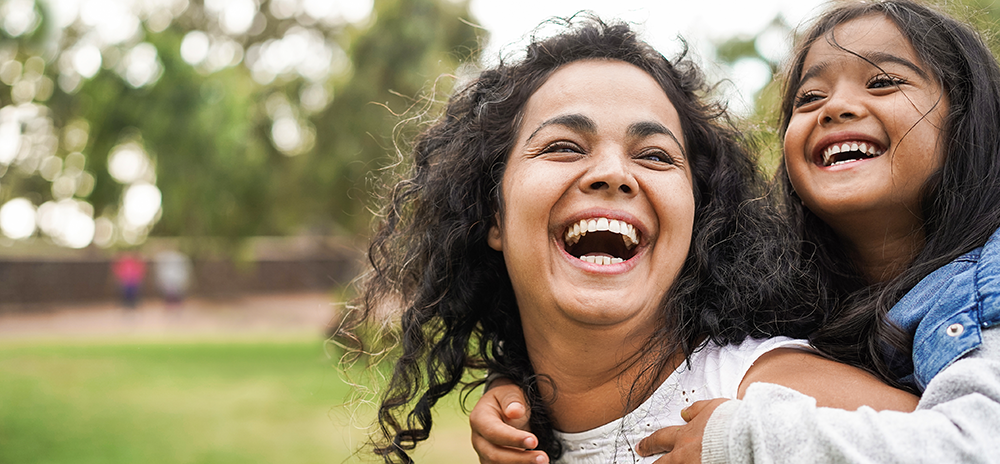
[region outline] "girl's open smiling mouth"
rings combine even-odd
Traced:
[[[849,141],[836,142],[823,149],[816,161],[823,167],[835,166],[858,161],[877,157],[885,153],[886,150],[880,146],[870,141],[863,141],[851,140]]]

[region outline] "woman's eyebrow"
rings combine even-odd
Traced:
[[[541,123],[532,133],[525,142],[531,141],[540,131],[546,127],[554,125],[560,125],[569,128],[578,132],[594,133],[597,129],[596,123],[587,116],[579,114],[569,114],[554,117]]]
[[[659,122],[651,121],[641,121],[630,125],[627,130],[628,136],[634,138],[644,138],[653,135],[666,135],[673,139],[681,151],[683,156],[687,156],[683,146],[677,136],[668,128]]]

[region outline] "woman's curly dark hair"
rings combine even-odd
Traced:
[[[945,163],[923,186],[921,204],[925,245],[903,272],[887,282],[869,282],[854,264],[843,243],[830,226],[804,206],[792,187],[783,163],[777,176],[784,192],[784,206],[796,232],[808,248],[803,254],[813,256],[812,266],[825,293],[820,300],[829,312],[821,329],[809,339],[815,346],[836,359],[870,370],[892,384],[909,370],[911,341],[908,335],[887,320],[887,312],[925,276],[970,250],[983,245],[1000,224],[1000,67],[982,38],[971,28],[946,14],[910,0],[886,0],[843,4],[825,13],[806,31],[793,51],[793,57],[786,71],[781,109],[781,134],[787,130],[808,50],[819,39],[842,49],[831,32],[840,24],[871,15],[881,15],[895,24],[912,45],[922,63],[929,68],[946,93],[949,105],[945,128]]]
[[[370,271],[359,303],[360,322],[373,317],[377,308],[396,302],[402,307],[401,352],[377,414],[383,436],[374,450],[388,462],[412,462],[406,452],[428,437],[432,424],[431,407],[461,383],[469,389],[482,382],[468,382],[467,372],[488,370],[512,379],[524,389],[532,410],[531,425],[542,449],[554,458],[561,454],[525,347],[518,310],[502,254],[487,246],[488,233],[502,207],[501,183],[526,102],[554,71],[568,63],[587,59],[617,60],[640,67],[657,81],[679,113],[694,180],[696,208],[692,243],[687,259],[662,308],[665,325],[646,343],[656,362],[649,370],[660,370],[673,353],[691,354],[706,337],[720,343],[738,343],[748,336],[763,337],[782,333],[802,336],[813,328],[808,298],[789,235],[775,209],[765,199],[765,185],[754,158],[720,106],[703,102],[708,89],[698,68],[686,58],[686,49],[672,63],[644,42],[624,23],[607,23],[587,14],[551,22],[564,28],[561,34],[531,42],[522,59],[486,70],[450,98],[442,116],[415,138],[409,175],[390,190],[379,227],[369,247]]]

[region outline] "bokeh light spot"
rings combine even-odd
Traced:
[[[91,78],[99,71],[102,63],[102,58],[100,50],[95,46],[91,44],[85,44],[76,49],[72,54],[72,64],[77,73],[85,78]]]
[[[0,208],[0,230],[8,237],[14,239],[22,239],[30,237],[34,232],[36,228],[36,211],[34,206],[27,198],[17,198],[9,201]]]
[[[128,187],[123,198],[123,208],[124,218],[127,224],[136,227],[145,227],[151,224],[155,219],[160,210],[162,198],[161,193],[157,187],[151,184],[145,183],[138,183]]]
[[[151,168],[150,161],[142,148],[137,143],[131,142],[120,145],[114,148],[109,156],[108,165],[109,172],[114,179],[120,183],[125,184],[129,184],[147,177]]]
[[[201,31],[192,31],[187,33],[182,41],[180,50],[182,58],[188,63],[192,65],[196,65],[204,61],[208,54],[210,43],[208,35]]]
[[[2,28],[12,37],[18,37],[35,29],[39,23],[40,19],[35,10],[35,2],[32,0],[7,0],[0,5],[0,18],[2,18]]]

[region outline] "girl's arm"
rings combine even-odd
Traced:
[[[730,401],[723,404],[703,403],[690,408],[696,412],[688,425],[663,429],[641,442],[638,448],[643,455],[676,448],[656,462],[661,464],[686,462],[722,463],[873,462],[930,463],[945,462],[996,463],[1000,444],[1000,327],[982,331],[983,343],[979,348],[942,371],[930,382],[915,412],[877,411],[868,407],[850,411],[818,407],[817,401],[790,389],[762,383],[748,387],[742,401]]]
[[[528,431],[528,423],[529,413],[523,393],[520,388],[507,378],[501,377],[494,379],[470,413],[470,424],[472,431],[472,444],[480,459],[480,464],[548,464],[548,458],[543,451],[532,451],[538,444],[537,438]]]
[[[870,373],[852,366],[827,359],[814,353],[796,349],[783,348],[771,351],[758,358],[741,381],[737,397],[742,399],[751,384],[763,382],[781,385],[815,398],[818,406],[850,410],[865,406],[878,410],[912,411],[916,408],[919,398],[914,395],[887,385]]]
[[[742,380],[737,396],[742,398],[749,385],[760,381],[783,385],[815,398],[820,405],[852,410],[864,405],[880,410],[885,409],[911,411],[917,406],[917,397],[886,385],[865,371],[827,359],[810,352],[792,348],[779,348],[766,353],[757,359]],[[521,464],[549,462],[542,451],[530,451],[538,442],[528,431],[522,391],[508,380],[504,379],[492,386],[477,403],[470,415],[473,446],[483,464]],[[512,416],[523,420],[516,423]],[[700,433],[696,438],[700,444]]]

